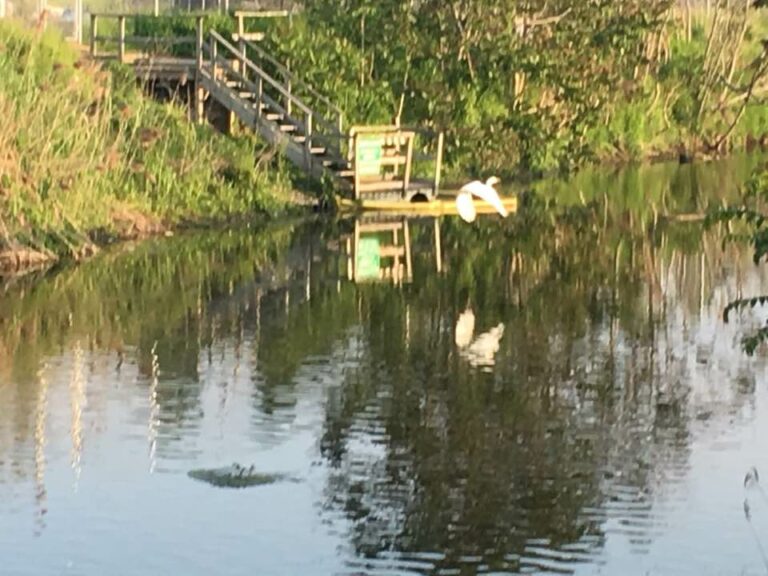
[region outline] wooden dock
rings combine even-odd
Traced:
[[[234,12],[238,31],[229,39],[213,29],[204,34],[204,16],[195,16],[195,36],[171,38],[154,38],[128,33],[128,25],[138,16],[127,14],[91,14],[90,54],[93,58],[114,59],[134,67],[138,81],[154,85],[161,83],[172,87],[192,89],[191,118],[198,123],[204,123],[212,106],[220,107],[229,115],[229,126],[238,124],[244,129],[253,130],[282,153],[288,160],[311,177],[330,180],[345,199],[358,202],[371,201],[405,202],[434,200],[439,194],[444,135],[421,129],[398,126],[347,125],[347,120],[340,107],[309,85],[260,46],[261,34],[245,33],[246,18],[265,17],[263,13]],[[117,34],[101,35],[99,24],[110,20]],[[177,47],[186,45],[189,57],[172,56]],[[280,15],[270,11],[266,17]]]

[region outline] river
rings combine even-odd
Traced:
[[[767,574],[768,500],[751,470],[768,475],[768,385],[765,350],[747,356],[741,339],[764,323],[768,313],[756,307],[723,322],[723,310],[732,299],[768,292],[768,267],[753,265],[750,245],[723,242],[726,230],[667,218],[672,213],[698,213],[733,198],[756,159],[740,158],[695,167],[671,165],[585,173],[572,180],[542,182],[530,209],[505,221],[489,216],[470,226],[454,218],[380,221],[368,219],[279,223],[258,231],[198,233],[119,246],[79,266],[3,282],[0,296],[0,575],[215,575],[722,574]],[[276,478],[242,489],[214,486],[189,475],[192,470],[225,467],[235,463]],[[560,217],[539,208],[556,199]]]

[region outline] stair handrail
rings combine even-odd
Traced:
[[[317,115],[314,111],[298,97],[287,90],[284,85],[249,59],[243,57],[239,49],[234,46],[215,30],[210,30],[211,39],[220,44],[230,52],[248,68],[255,72],[258,76],[269,84],[295,104],[306,114]],[[213,45],[209,46],[209,48],[213,54]]]
[[[290,82],[294,86],[298,85],[321,103],[331,112],[333,117],[333,122],[326,121],[327,124],[335,126],[339,133],[343,133],[343,112],[340,107],[308,83],[300,78],[268,52],[264,49],[253,42],[243,39],[242,42],[247,48],[253,50],[263,59],[267,61],[275,67],[283,78],[286,83]]]
[[[215,30],[211,30],[209,42],[200,49],[207,48],[210,55],[211,71],[211,78],[214,82],[218,82],[216,68],[221,67],[240,76],[242,80],[250,83],[245,73],[246,69],[257,76],[259,87],[258,92],[259,98],[258,107],[265,97],[270,99],[274,104],[278,103],[265,94],[263,88],[264,83],[270,85],[281,95],[288,99],[303,115],[301,119],[292,117],[286,109],[286,114],[295,124],[303,129],[305,139],[303,145],[310,157],[313,147],[313,139],[320,139],[327,140],[327,135],[317,133],[315,118],[323,118],[297,96],[286,89],[286,87],[264,70],[246,57],[242,52]],[[218,48],[220,44],[230,55],[240,63],[243,69],[239,71],[232,68],[230,61],[218,55]],[[204,60],[199,56],[198,65],[202,73],[204,68]],[[257,114],[261,114],[262,109],[258,108]]]

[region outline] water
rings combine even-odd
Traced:
[[[542,185],[541,193],[575,206],[556,224],[546,216],[522,216],[503,225],[492,217],[472,227],[453,219],[408,221],[411,257],[379,283],[361,278],[382,262],[360,265],[357,284],[348,279],[347,238],[371,238],[369,221],[278,225],[260,233],[197,234],[122,247],[73,269],[4,284],[0,292],[0,572],[5,575],[320,574],[766,574],[760,546],[768,546],[768,500],[758,486],[745,491],[744,476],[753,466],[768,479],[768,384],[764,351],[750,358],[741,349],[740,339],[768,317],[757,308],[724,325],[721,311],[731,299],[768,291],[768,269],[752,265],[749,246],[721,246],[724,231],[664,220],[665,211],[698,212],[732,193],[750,161],[694,168],[665,166]],[[243,489],[219,488],[189,477],[190,470],[235,464],[291,478]],[[606,193],[611,201],[592,210],[579,206]],[[644,189],[659,202],[633,201]]]

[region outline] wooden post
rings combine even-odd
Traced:
[[[211,61],[212,77],[215,83],[217,77],[217,66],[218,48],[218,44],[217,40],[211,37],[210,42],[210,55]]]
[[[204,91],[202,87],[203,53],[203,17],[199,16],[196,20],[196,72],[194,114],[195,120],[200,126],[204,121]]]
[[[160,7],[159,0],[154,0],[153,13],[154,17],[158,17],[160,13]]]
[[[98,17],[95,13],[91,13],[90,18],[91,22],[90,29],[90,54],[93,59],[97,56],[97,39],[98,29],[97,27]]]
[[[311,160],[312,156],[311,152],[312,146],[313,124],[313,114],[311,113],[306,117],[305,152],[307,167],[309,171],[311,168]]]
[[[248,81],[247,72],[247,68],[245,64],[247,57],[247,44],[245,39],[244,20],[242,14],[237,14],[237,30],[238,40],[241,56],[240,60],[241,64],[241,68],[240,72],[242,75],[244,80]]]
[[[433,194],[436,198],[439,192],[441,176],[444,141],[444,133],[441,131],[438,136],[437,148],[435,166],[435,174],[433,188]]]
[[[403,197],[406,198],[408,193],[412,168],[413,149],[415,137],[415,133],[409,133],[406,152],[406,161],[403,179]]]
[[[4,18],[6,17],[7,9],[6,0],[0,0],[0,18]]]
[[[287,116],[291,116],[292,108],[292,101],[291,97],[292,91],[292,83],[290,77],[286,79],[284,75],[284,79],[288,95],[286,97],[286,105],[285,107]]]
[[[76,42],[78,46],[81,46],[83,42],[83,22],[82,18],[83,14],[83,9],[82,0],[75,0],[74,22],[75,30],[74,37]],[[5,0],[0,0],[1,5]]]
[[[257,82],[257,92],[256,97],[257,113],[257,117],[261,117],[262,113],[262,102],[264,89],[263,91],[263,79],[261,75],[258,75]]]
[[[358,134],[354,133],[352,140],[352,146],[351,148],[353,151],[352,161],[354,166],[354,198],[357,200],[359,196],[360,178],[357,159],[359,157],[358,150]]]
[[[125,60],[125,39],[126,35],[125,22],[125,16],[121,14],[118,18],[119,27],[118,54],[118,59],[122,64]]]
[[[198,16],[196,20],[196,67],[198,72],[202,71],[203,65],[203,16]]]

